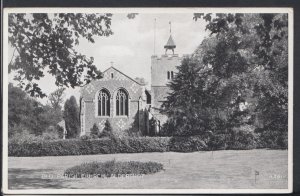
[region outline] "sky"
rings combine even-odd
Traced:
[[[176,44],[175,53],[180,55],[185,54],[191,54],[201,43],[204,38],[208,36],[208,32],[205,29],[205,23],[203,20],[193,21],[193,13],[174,13],[170,14],[156,13],[143,13],[139,14],[133,19],[128,19],[125,13],[120,13],[116,14],[113,14],[111,28],[113,32],[113,35],[106,37],[95,37],[95,44],[82,39],[76,49],[80,52],[90,57],[94,57],[94,64],[102,71],[113,65],[113,66],[129,76],[133,78],[142,77],[151,85],[151,57],[154,53],[154,47],[155,49],[155,54],[160,55],[164,54],[164,47],[170,35],[170,27],[169,22],[171,22],[171,28],[172,36]],[[43,79],[39,81],[39,85],[46,94],[48,94],[56,90],[57,88],[54,83],[54,78],[47,73]],[[73,95],[78,99],[80,96],[79,87],[74,89],[68,88],[65,92],[65,99],[66,99]],[[43,103],[47,103],[47,97],[39,100]],[[156,28],[154,28],[154,21],[156,18]],[[12,82],[12,76],[10,76],[8,81]],[[155,33],[155,47],[154,44],[154,31]]]

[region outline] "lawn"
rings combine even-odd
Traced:
[[[256,188],[263,189],[269,188],[276,189],[287,189],[288,183],[287,177],[288,169],[288,150],[245,150],[237,151],[221,151],[207,152],[203,151],[190,153],[178,153],[174,152],[154,153],[112,154],[72,156],[46,157],[8,157],[9,173],[8,183],[9,189],[32,189],[47,188],[59,189],[63,188],[92,189],[167,189],[230,189],[252,189]],[[85,162],[114,160],[119,161],[154,161],[163,164],[165,170],[154,174],[138,176],[126,176],[110,178],[91,178],[77,179],[63,178],[62,175],[65,169]],[[258,174],[255,180],[255,173]]]

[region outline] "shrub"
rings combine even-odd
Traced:
[[[238,130],[234,130],[229,133],[223,133],[213,134],[211,135],[209,140],[208,145],[209,150],[245,150],[257,148],[257,136],[254,132],[250,131]]]
[[[208,149],[211,150],[224,150],[226,147],[226,134],[214,134],[209,137],[209,140],[207,144],[208,144]]]
[[[21,130],[20,132],[16,132],[13,136],[9,138],[9,143],[19,143],[26,142],[24,141],[30,142],[38,140],[41,140],[42,138],[35,135],[26,130]]]
[[[92,137],[88,135],[84,135],[80,136],[80,139],[83,140],[88,140],[92,139]]]
[[[99,138],[99,129],[97,125],[95,124],[97,123],[94,123],[92,128],[90,130],[90,134],[91,138]]]
[[[87,136],[82,136],[81,139],[55,140],[42,140],[35,137],[29,140],[18,140],[10,139],[8,145],[8,150],[9,156],[53,156],[76,155],[99,154],[126,153],[155,152],[165,152],[169,151],[180,152],[190,152],[202,150],[220,150],[227,149],[242,150],[262,147],[266,145],[259,140],[260,137],[252,132],[242,131],[233,131],[227,134],[220,133],[216,134],[185,137],[182,136],[178,137],[124,137],[120,138],[116,137],[107,137],[95,139],[92,139]],[[282,142],[288,141],[283,138]]]
[[[41,138],[41,139],[48,140],[56,140],[60,138],[60,137],[59,133],[57,129],[59,127],[49,126],[46,130],[46,131],[42,133]]]
[[[274,131],[264,130],[259,135],[259,146],[262,148],[280,149],[287,149],[288,147],[288,132],[284,132],[282,133],[278,131]]]
[[[110,120],[106,120],[105,124],[104,125],[103,131],[100,133],[100,137],[114,137],[113,132],[112,126],[111,125],[109,121]]]
[[[128,146],[135,152],[164,152],[169,151],[169,144],[170,138],[164,137],[134,137],[130,138],[131,137],[119,141],[126,141]]]
[[[41,139],[46,140],[54,140],[59,139],[59,137],[57,133],[53,132],[44,132],[41,137]]]
[[[95,176],[98,177],[109,177],[132,174],[135,175],[150,174],[158,172],[162,170],[163,170],[163,165],[161,163],[151,162],[139,162],[135,161],[123,162],[117,162],[115,160],[111,161],[103,162],[98,162],[84,163],[80,165],[69,168],[64,172],[64,176],[71,177],[80,177],[78,178],[85,177]]]
[[[168,151],[169,147],[169,138],[154,138],[150,137],[132,138],[110,138],[107,137],[99,139],[79,139],[57,140],[45,140],[27,141],[17,142],[10,139],[8,147],[9,156],[52,156],[75,155],[98,154],[126,153],[151,152],[163,152]]]
[[[205,139],[201,136],[193,136],[189,137],[172,137],[170,141],[170,151],[183,152],[190,152],[202,150],[208,150],[208,147],[204,140]]]
[[[174,122],[169,119],[165,122],[167,123],[164,123],[160,132],[159,133],[160,136],[174,136],[172,135],[176,134],[176,125],[175,127]]]
[[[235,130],[234,132],[233,130],[229,136],[229,142],[226,144],[228,144],[227,149],[238,150],[244,150],[253,149],[257,147],[256,138],[254,132],[250,131],[239,131]]]

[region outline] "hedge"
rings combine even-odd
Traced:
[[[219,150],[228,149],[237,150],[252,149],[257,147],[256,137],[252,133],[244,132],[233,132],[229,135],[221,134],[215,135],[211,137],[203,136],[177,137],[135,137],[113,138],[87,139],[89,140],[78,139],[58,140],[47,140],[25,141],[10,140],[8,146],[8,152],[9,156],[53,156],[76,155],[101,154],[126,153],[157,152],[165,152],[169,151],[178,152],[190,152],[204,150]]]
[[[141,137],[139,138],[124,138],[120,139],[116,138],[106,138],[86,140],[74,139],[63,140],[59,140],[51,141],[47,140],[27,141],[17,142],[13,140],[8,142],[8,156],[53,156],[76,155],[101,154],[126,153],[153,152],[162,152],[169,151],[169,142],[170,138],[166,137]]]

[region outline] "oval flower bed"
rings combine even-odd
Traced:
[[[161,163],[151,162],[139,162],[135,161],[123,162],[118,162],[114,160],[113,161],[101,162],[97,162],[85,163],[69,168],[64,171],[64,176],[71,178],[82,178],[105,177],[115,177],[141,175],[150,174],[158,172],[162,170],[163,170],[163,165]]]

